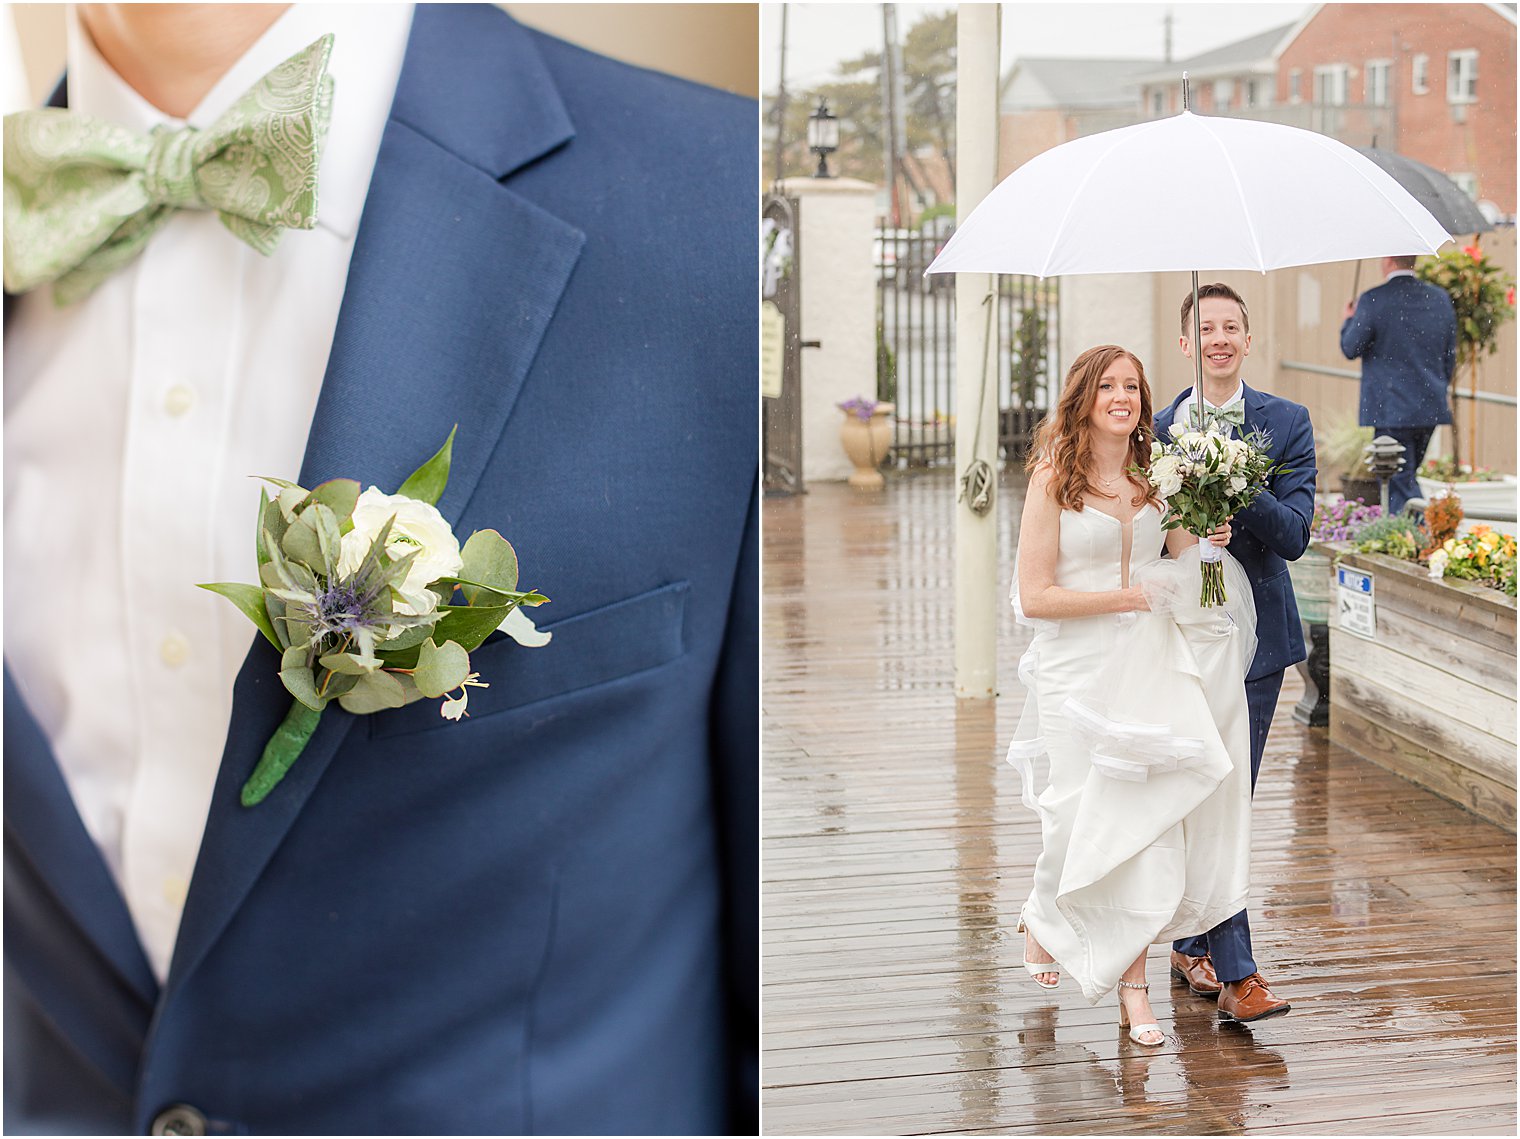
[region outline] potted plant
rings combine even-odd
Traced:
[[[876,490],[884,487],[885,481],[878,468],[891,448],[893,431],[891,416],[895,409],[894,403],[858,396],[835,404],[845,414],[840,429],[841,444],[856,470],[847,478],[850,485],[858,489]]]
[[[1498,333],[1501,326],[1515,315],[1515,281],[1489,259],[1476,241],[1460,250],[1421,260],[1415,269],[1418,277],[1445,290],[1453,302],[1457,326],[1458,359],[1457,374],[1467,370],[1471,390],[1477,391],[1477,359],[1480,354],[1493,354],[1498,349]],[[1460,461],[1459,433],[1454,419],[1452,427],[1454,461]],[[1474,402],[1469,412],[1469,436],[1475,427],[1476,406]],[[1455,373],[1451,379],[1452,394],[1455,395],[1456,377]]]
[[[1332,564],[1337,552],[1333,544],[1348,542],[1367,526],[1381,517],[1381,506],[1366,504],[1358,499],[1343,498],[1318,503],[1311,524],[1311,546],[1300,558],[1289,563],[1290,580],[1309,649],[1308,659],[1296,666],[1304,681],[1304,695],[1294,710],[1294,718],[1311,726],[1326,726],[1329,722],[1329,683],[1330,663],[1328,625],[1331,603]]]
[[[1516,505],[1516,477],[1485,468],[1457,462],[1453,456],[1428,459],[1416,472],[1423,496],[1428,502],[1443,493],[1458,490],[1467,513],[1481,518],[1489,510],[1515,511]]]
[[[1373,441],[1372,427],[1361,427],[1350,417],[1343,417],[1332,422],[1328,428],[1316,434],[1316,455],[1321,470],[1326,476],[1326,485],[1332,476],[1339,479],[1342,494],[1348,499],[1359,499],[1366,503],[1380,500],[1380,486],[1364,465],[1365,448]]]

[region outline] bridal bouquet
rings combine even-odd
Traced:
[[[548,601],[542,594],[517,590],[518,564],[514,549],[496,530],[478,530],[461,546],[435,505],[447,485],[454,432],[441,449],[390,495],[350,479],[333,479],[309,490],[283,480],[266,478],[278,494],[261,491],[255,548],[260,584],[218,583],[200,586],[230,599],[282,655],[279,676],[294,702],[240,793],[244,807],[255,806],[273,790],[303,751],[328,704],[335,700],[350,714],[368,714],[429,698],[445,698],[439,712],[454,721],[467,714],[468,687],[487,687],[470,668],[469,654],[498,628],[524,645],[539,646],[549,641],[518,608]]]
[[[1167,502],[1168,516],[1163,525],[1167,530],[1181,526],[1192,534],[1205,535],[1251,504],[1267,486],[1271,478],[1285,469],[1268,457],[1269,437],[1257,431],[1240,440],[1212,431],[1198,431],[1179,423],[1172,426],[1170,442],[1153,441],[1149,469],[1141,473]],[[1223,551],[1205,540],[1200,541],[1202,584],[1200,606],[1220,606],[1227,601],[1221,564]]]

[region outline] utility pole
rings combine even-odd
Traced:
[[[895,4],[882,3],[883,29],[882,65],[880,71],[882,87],[882,115],[886,181],[889,198],[889,225],[895,229],[902,225],[898,185],[898,148],[896,107],[897,85],[895,80],[896,62],[895,42],[896,38]]]
[[[1173,33],[1174,13],[1172,9],[1168,8],[1163,18],[1164,37],[1163,54],[1163,63],[1170,64],[1173,59]]]
[[[781,34],[777,97],[774,105],[775,127],[773,154],[773,182],[779,183],[784,176],[783,163],[786,121],[787,97],[785,82],[787,39],[788,5],[781,4]]]
[[[957,698],[990,699],[996,695],[996,640],[999,569],[997,558],[997,441],[998,377],[995,278],[989,274],[955,273],[956,304],[955,379],[956,401],[955,467],[964,476],[985,463],[986,498],[980,503],[967,491],[955,503],[954,631],[955,691]],[[999,5],[994,3],[961,3],[957,15],[957,108],[956,113],[957,219],[960,223],[992,189],[996,179],[998,147]]]

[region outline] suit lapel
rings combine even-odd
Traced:
[[[7,830],[76,924],[104,954],[117,972],[148,1005],[156,999],[159,986],[143,953],[129,911],[113,877],[84,826],[47,739],[24,702],[7,666],[4,671],[4,788]]]
[[[328,365],[300,474],[303,486],[343,475],[391,492],[458,427],[449,486],[438,507],[454,523],[465,508],[508,418],[582,247],[584,234],[501,185],[499,179],[569,141],[574,131],[529,33],[488,6],[418,5],[395,98],[366,200]],[[277,678],[277,654],[260,638],[237,679],[230,730],[167,984],[171,998],[226,926],[285,837],[355,720],[333,705],[282,785],[255,809],[241,807],[238,792],[291,701]]]

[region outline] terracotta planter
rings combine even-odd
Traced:
[[[878,468],[890,449],[893,435],[892,416],[895,410],[895,404],[883,402],[877,404],[869,420],[864,420],[852,412],[845,412],[840,431],[840,438],[843,449],[856,469],[848,478],[849,485],[858,489],[875,490],[884,488],[885,480]]]

